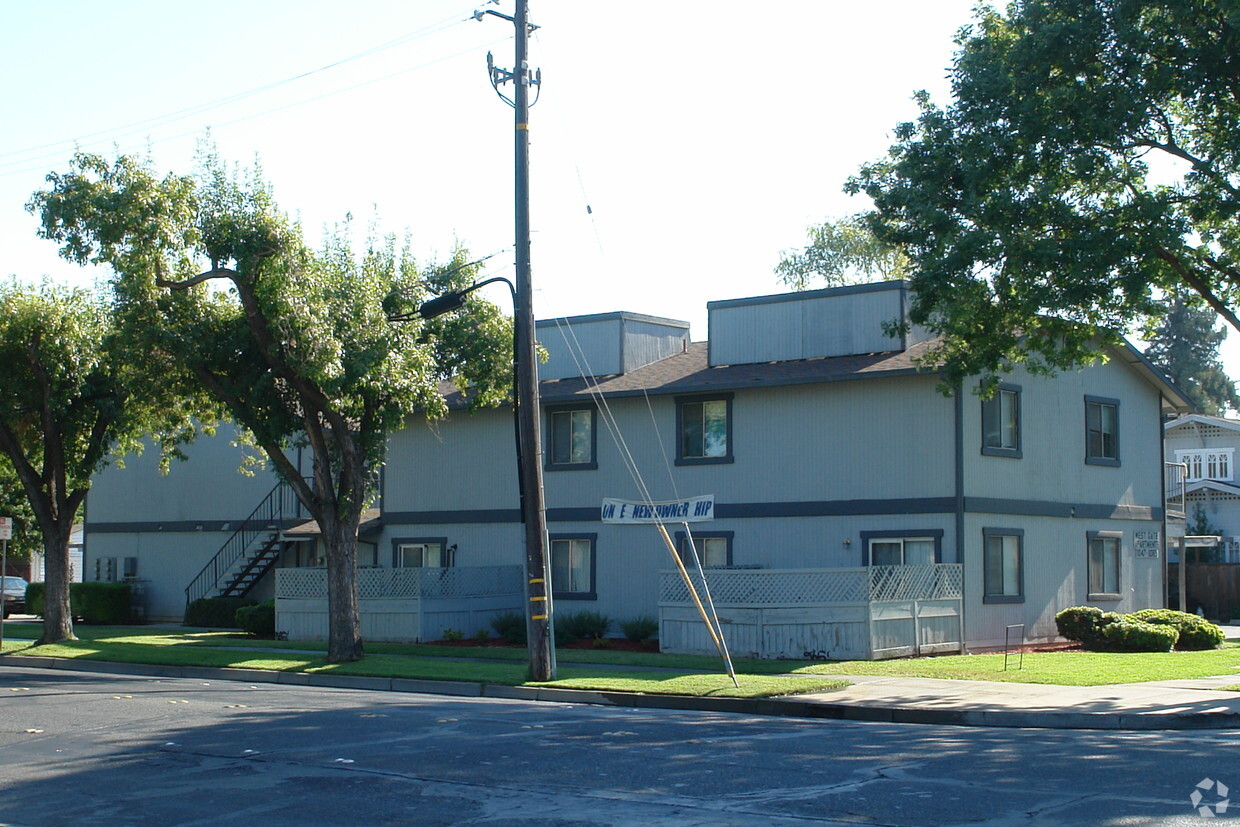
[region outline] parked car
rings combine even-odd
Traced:
[[[3,582],[2,588],[3,604],[2,616],[6,619],[12,614],[26,612],[25,599],[28,583],[24,578],[13,576],[6,576],[2,578]]]

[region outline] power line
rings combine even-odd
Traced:
[[[60,157],[66,149],[77,146],[84,141],[95,143],[109,138],[113,141],[176,122],[244,100],[417,40],[441,33],[472,19],[453,16],[323,66],[251,89],[171,112],[84,135],[1,153],[0,158],[26,156],[0,162],[0,177],[42,170],[43,164],[16,169],[12,167]],[[467,54],[498,41],[492,41],[462,51],[346,87],[221,123],[215,126],[223,127],[272,114],[415,71]],[[201,132],[201,127],[149,142],[161,143]],[[29,154],[53,147],[57,149],[38,155]]]

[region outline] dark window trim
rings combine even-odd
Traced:
[[[597,406],[593,404],[560,404],[548,406],[543,410],[546,420],[546,448],[544,452],[544,471],[555,471],[596,470],[598,466],[597,461]],[[590,424],[591,434],[590,461],[582,463],[557,463],[554,459],[555,436],[554,421],[554,413],[588,410],[591,415]]]
[[[1113,398],[1086,395],[1084,399],[1085,405],[1085,464],[1110,467],[1119,467],[1121,463],[1121,443],[1120,414],[1121,400]],[[1090,455],[1089,427],[1089,409],[1092,404],[1107,405],[1115,407],[1115,458]]]
[[[1008,383],[1000,383],[997,387],[996,394],[988,400],[981,400],[981,455],[1014,458],[1022,458],[1023,436],[1022,386]],[[1002,391],[1012,392],[1015,396],[1016,426],[1016,448],[1006,448],[986,445],[986,422],[985,411],[987,403],[993,402],[998,403]]]
[[[939,529],[922,530],[912,529],[906,530],[895,529],[889,530],[860,531],[859,535],[861,540],[862,566],[870,567],[870,540],[874,539],[895,538],[932,538],[935,544],[934,557],[934,563],[942,563],[942,544],[945,530]]]
[[[693,532],[693,540],[722,539],[727,540],[725,568],[733,565],[733,549],[734,531],[710,531],[708,532]],[[677,552],[688,567],[692,559],[688,557],[689,546],[687,533],[683,531],[677,531],[674,535],[674,540]]]
[[[454,554],[450,552],[446,537],[393,537],[391,541],[391,568],[398,568],[399,547],[402,545],[439,543],[441,550],[441,560],[446,559],[448,564],[442,567],[451,567],[455,565]]]
[[[676,410],[676,425],[675,430],[676,450],[675,465],[701,465],[734,463],[733,446],[733,393],[714,393],[679,396],[674,398]],[[726,455],[721,457],[684,457],[683,452],[683,408],[685,404],[700,403],[711,401],[726,401]]]
[[[597,600],[596,582],[598,566],[597,551],[597,533],[559,533],[548,535],[548,559],[551,564],[551,569],[554,570],[553,553],[553,543],[558,540],[587,540],[590,544],[590,586],[588,592],[569,592],[556,589],[552,578],[553,599],[578,600]]]
[[[1123,552],[1124,532],[1113,530],[1087,531],[1085,582],[1087,593],[1087,599],[1096,601],[1111,600],[1117,601],[1123,598],[1122,578],[1123,574]],[[1089,591],[1090,585],[1090,569],[1089,550],[1090,542],[1095,539],[1113,539],[1117,540],[1116,553],[1116,584],[1120,591],[1114,593],[1106,592],[1097,593]]]
[[[1021,603],[1025,602],[1024,583],[1024,542],[1025,530],[1013,528],[997,528],[983,527],[983,545],[982,552],[983,572],[982,581],[983,603],[992,604],[1002,604]],[[986,590],[987,576],[987,544],[990,536],[1015,536],[1017,540],[1017,577],[1018,593],[1014,595],[989,594]]]

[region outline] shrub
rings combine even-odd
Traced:
[[[653,637],[659,631],[659,622],[651,616],[641,616],[620,623],[620,627],[623,633],[628,640],[639,643]]]
[[[1219,627],[1195,615],[1168,609],[1148,609],[1132,613],[1128,617],[1145,622],[1172,627],[1176,629],[1178,636],[1176,648],[1184,650],[1200,650],[1216,648],[1222,644],[1225,636]]]
[[[465,632],[448,627],[443,630],[442,634],[445,641],[458,641],[463,640]]]
[[[1086,643],[1090,648],[1118,652],[1169,652],[1180,635],[1173,626],[1148,623],[1120,615],[1117,620],[1098,626],[1093,639]]]
[[[481,628],[475,632],[474,637],[475,640],[480,643],[484,643],[490,639],[490,633],[487,629]]]
[[[70,604],[72,615],[87,624],[119,624],[132,622],[132,593],[129,583],[96,582],[70,583]],[[26,592],[27,612],[43,615],[45,583],[30,583]]]
[[[254,636],[271,639],[275,637],[276,614],[274,598],[255,605],[245,606],[237,609],[235,613],[235,625]]]
[[[554,644],[557,648],[561,647],[565,647],[578,641],[581,638],[565,628],[558,622],[553,624],[553,630]]]
[[[513,611],[495,615],[491,621],[491,626],[498,636],[508,643],[516,645],[527,645],[526,619],[518,612]]]
[[[556,619],[556,625],[557,629],[561,628],[574,639],[585,638],[592,638],[596,639],[605,637],[612,624],[611,619],[600,612],[594,611],[582,611],[576,613],[566,614]]]
[[[187,608],[183,622],[183,626],[200,627],[237,628],[236,614],[238,609],[253,605],[255,601],[234,597],[214,597],[195,600]]]
[[[1056,626],[1060,635],[1066,639],[1081,642],[1085,642],[1093,633],[1104,613],[1096,607],[1084,606],[1078,606],[1065,609],[1058,613],[1055,617]]]

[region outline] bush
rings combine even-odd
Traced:
[[[1176,629],[1178,637],[1175,647],[1182,650],[1202,650],[1216,648],[1222,644],[1225,636],[1222,630],[1217,626],[1196,615],[1168,609],[1149,609],[1131,613],[1128,617],[1145,622],[1172,627]]]
[[[1096,607],[1084,606],[1078,606],[1065,609],[1058,613],[1055,617],[1056,626],[1060,635],[1069,640],[1084,642],[1092,635],[1104,613]]]
[[[70,583],[70,604],[72,615],[87,624],[120,624],[132,622],[132,593],[129,583],[96,582]],[[29,583],[26,594],[27,612],[43,615],[45,583]]]
[[[499,637],[508,643],[516,645],[527,645],[527,637],[526,620],[522,614],[514,611],[495,615],[491,621],[491,627]]]
[[[565,647],[578,641],[581,638],[565,628],[558,622],[553,624],[553,631],[554,645],[558,648]]]
[[[198,627],[237,628],[236,614],[239,609],[254,605],[254,601],[233,597],[214,597],[195,600],[187,608],[183,622],[183,626]]]
[[[574,639],[587,638],[597,639],[605,637],[612,624],[611,619],[602,613],[595,611],[583,611],[566,615],[556,619],[556,629],[562,628],[567,635]]]
[[[274,598],[255,605],[244,606],[235,610],[235,625],[254,636],[271,639],[275,638],[276,615]]]
[[[1118,652],[1169,652],[1180,635],[1173,626],[1148,623],[1125,616],[1119,616],[1116,620],[1098,626],[1094,634],[1094,638],[1086,643],[1090,648]]]
[[[628,640],[639,643],[651,638],[659,631],[659,623],[655,618],[648,616],[641,616],[620,623],[621,630]]]

